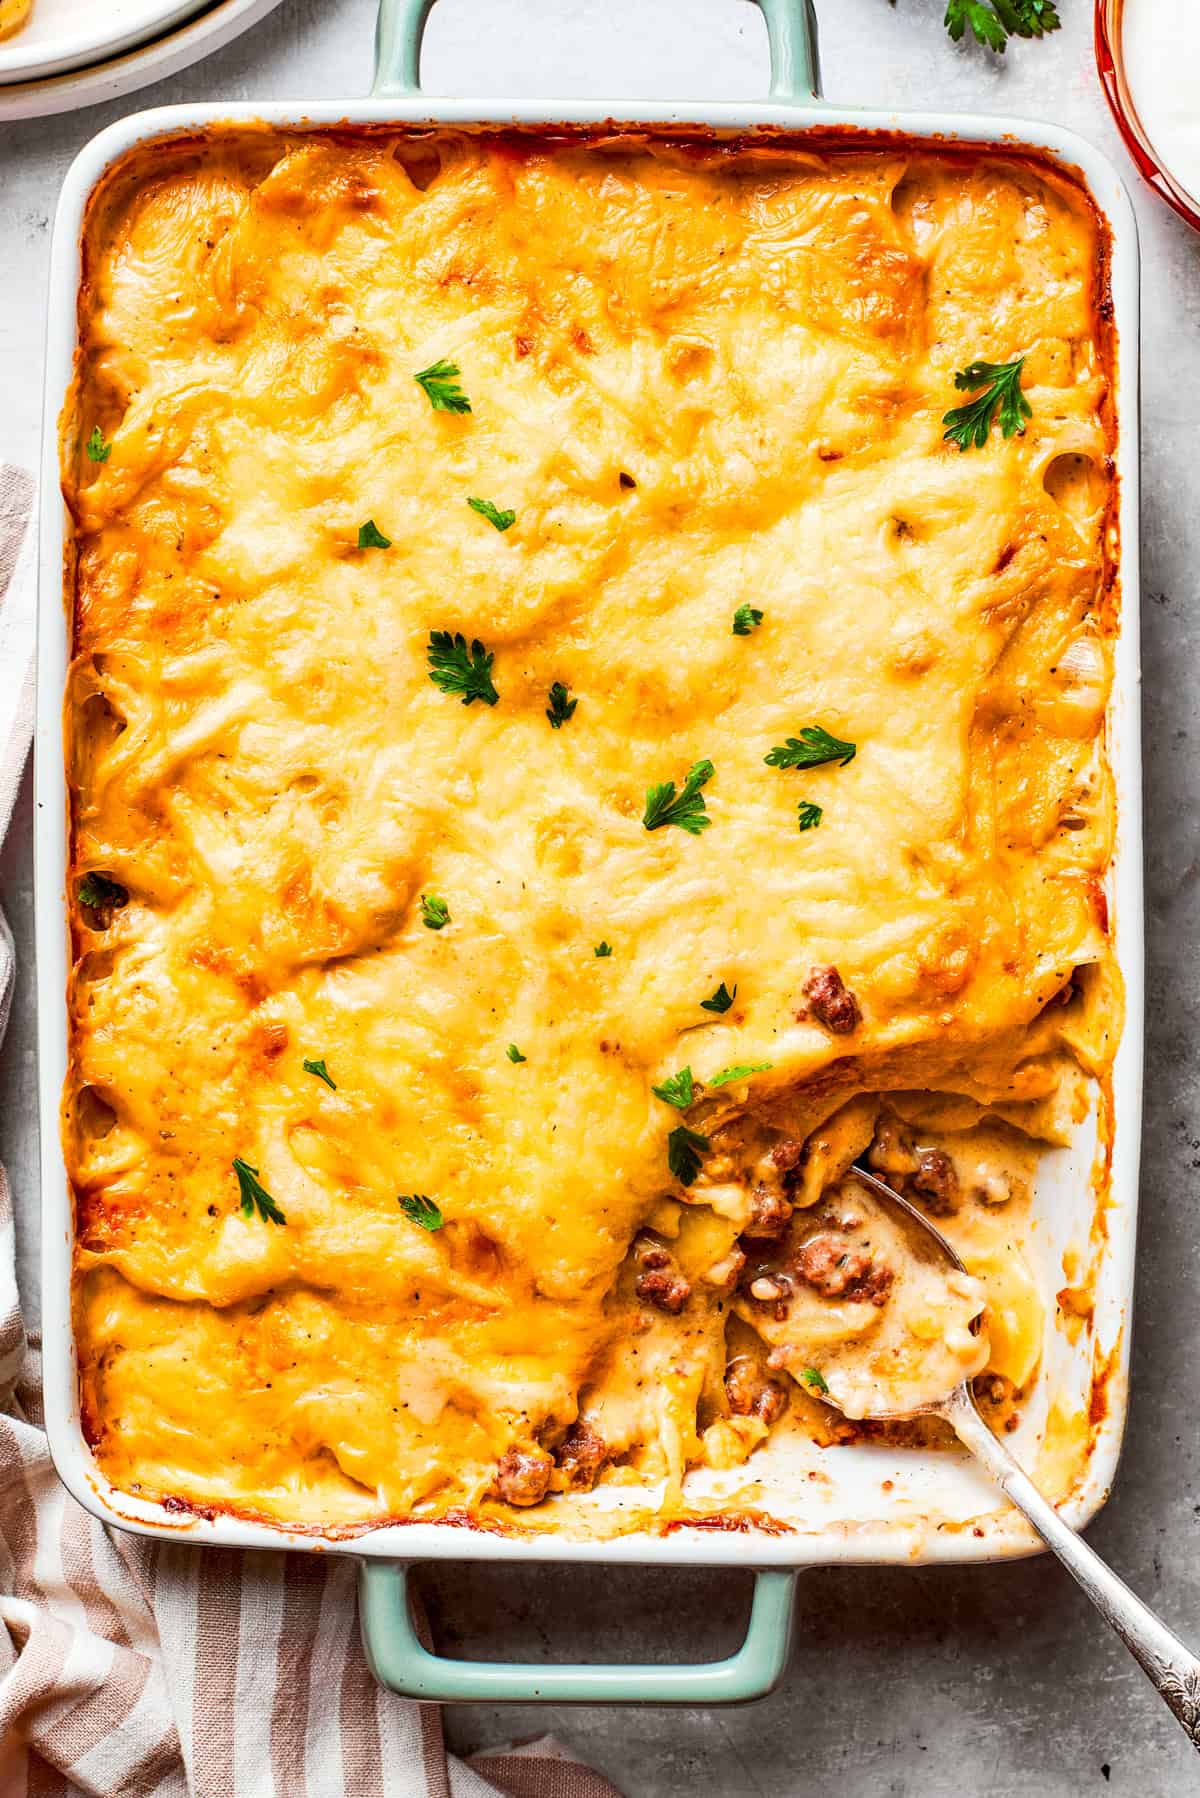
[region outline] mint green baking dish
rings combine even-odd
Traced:
[[[1096,1434],[1086,1478],[1062,1510],[1079,1527],[1103,1504],[1115,1471],[1124,1420],[1140,1127],[1142,948],[1137,546],[1138,534],[1137,390],[1138,260],[1132,210],[1116,170],[1083,140],[1054,126],[934,112],[899,114],[832,107],[819,100],[817,42],[811,0],[760,0],[771,49],[771,99],[763,103],[542,102],[428,98],[418,85],[421,36],[433,0],[380,0],[373,93],[365,101],[175,106],[133,115],[107,128],[84,148],[66,176],[56,219],[51,263],[41,537],[36,839],[45,1342],[46,1424],[59,1476],[79,1502],[111,1526],[178,1543],[355,1555],[361,1563],[361,1622],[367,1656],[379,1680],[404,1696],[430,1701],[709,1705],[748,1701],[769,1693],[787,1667],[795,1580],[806,1565],[992,1561],[1034,1553],[1038,1544],[981,1475],[954,1455],[924,1455],[876,1447],[827,1455],[816,1485],[768,1448],[756,1459],[763,1508],[782,1521],[773,1531],[677,1529],[592,1539],[565,1518],[561,1531],[502,1535],[454,1524],[392,1525],[346,1541],[223,1516],[183,1516],[114,1489],[95,1463],[80,1427],[78,1383],[70,1321],[73,1211],[54,1121],[66,1068],[65,794],[60,713],[69,654],[60,583],[71,521],[52,497],[58,490],[57,418],[72,372],[81,221],[88,194],[112,162],[143,141],[224,122],[253,120],[294,129],[363,124],[665,126],[744,133],[765,126],[790,132],[857,130],[1038,152],[1083,175],[1112,230],[1112,303],[1121,346],[1118,377],[1122,623],[1110,730],[1121,820],[1111,895],[1130,1018],[1118,1059],[1107,1250],[1098,1277],[1094,1352],[1111,1357],[1108,1411]],[[614,1565],[738,1566],[755,1572],[754,1602],[744,1643],[729,1659],[702,1664],[550,1665],[450,1660],[421,1644],[406,1591],[409,1568],[436,1559],[552,1562]],[[1048,1175],[1046,1235],[1052,1252],[1090,1232],[1090,1144],[1082,1139]],[[1054,1366],[1055,1392],[1090,1380],[1090,1363],[1063,1350]],[[1016,1437],[1017,1452],[1036,1452],[1037,1417],[1028,1440]]]

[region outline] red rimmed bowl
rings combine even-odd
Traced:
[[[1200,203],[1179,181],[1162,159],[1140,117],[1127,77],[1124,53],[1124,33],[1126,0],[1096,0],[1095,19],[1095,47],[1098,70],[1104,91],[1118,128],[1141,175],[1189,224],[1200,231]]]

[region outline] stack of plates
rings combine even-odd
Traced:
[[[278,5],[280,0],[33,0],[30,18],[11,36],[0,40],[0,120],[43,116],[117,98],[181,70],[234,38]]]

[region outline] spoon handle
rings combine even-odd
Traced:
[[[1061,1561],[1143,1668],[1198,1750],[1200,1746],[1200,1661],[1059,1515],[984,1422],[965,1387],[960,1387],[943,1411],[963,1443]]]

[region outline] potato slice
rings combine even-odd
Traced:
[[[31,11],[31,0],[0,0],[0,40],[13,34],[26,23]]]

